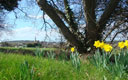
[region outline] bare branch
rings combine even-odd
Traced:
[[[65,11],[67,15],[66,16],[69,22],[69,27],[71,27],[71,31],[74,33],[76,33],[78,29],[78,26],[76,22],[75,21],[75,17],[73,11],[71,9],[67,0],[64,0],[65,10]]]
[[[47,14],[53,21],[57,26],[60,30],[61,28],[62,33],[68,41],[70,41],[73,45],[78,46],[78,48],[84,47],[83,46],[83,44],[77,39],[75,35],[71,33],[69,29],[67,27],[62,20],[57,14],[53,7],[52,6],[48,4],[46,0],[38,0],[37,2],[41,9],[47,13]]]
[[[66,14],[61,11],[55,8],[54,8],[58,15],[61,17],[69,24],[69,22],[65,15]]]
[[[113,12],[114,10],[115,12],[115,8],[116,8],[118,4],[121,0],[110,0],[109,4],[108,5],[104,11],[104,12],[101,16],[100,21],[99,19],[98,23],[100,26],[100,28],[104,28],[107,22],[111,16],[111,15]]]
[[[127,29],[128,31],[128,27],[124,28],[126,29],[123,29],[115,34],[111,41],[111,44],[113,42],[115,38],[118,34],[126,31]]]
[[[20,8],[16,8],[25,14],[25,16],[29,17],[28,16],[28,14],[21,9]]]
[[[84,12],[85,17],[86,21],[87,24],[91,23],[95,24],[96,22],[95,7],[96,9],[96,0],[83,0]]]
[[[55,10],[61,18],[62,18],[69,24],[67,17],[66,19],[65,13],[60,10],[59,9],[56,5],[53,0],[51,0],[54,6],[56,7],[54,8]]]
[[[110,30],[105,36],[103,40],[104,42],[106,38],[117,28],[122,24],[125,22],[123,21],[120,22],[116,24],[118,25],[115,24],[114,27],[113,26]]]

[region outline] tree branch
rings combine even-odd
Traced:
[[[75,21],[75,17],[73,11],[71,9],[67,0],[64,0],[65,10],[65,11],[67,15],[66,16],[68,20],[69,24],[70,28],[71,26],[71,31],[74,33],[76,33],[78,29],[78,26],[76,22]]]
[[[123,32],[127,30],[128,30],[128,27],[124,28],[126,29],[123,29],[115,34],[111,41],[111,44],[113,42],[115,38],[118,34]]]
[[[96,17],[95,12],[96,4],[96,0],[82,0],[83,2],[84,14],[86,22],[86,26],[85,31],[86,35],[85,33],[86,38],[85,41],[87,44],[88,45],[91,47],[93,47],[93,45],[91,44],[93,44],[95,40],[100,39],[98,35],[96,23]]]
[[[54,8],[57,14],[62,18],[69,24],[69,22],[65,15],[65,13],[55,8]]]
[[[53,21],[61,31],[65,38],[69,41],[75,46],[77,46],[77,50],[79,48],[80,50],[81,47],[85,47],[84,46],[81,41],[78,40],[75,35],[71,33],[67,26],[66,26],[62,20],[58,15],[52,6],[48,4],[46,0],[38,0],[37,2],[40,7],[43,11],[47,13],[47,14]]]
[[[58,15],[62,18],[69,24],[68,20],[65,15],[65,13],[60,10],[59,9],[56,5],[53,0],[51,0],[53,4],[55,7],[54,8]]]
[[[104,39],[103,40],[104,42],[106,38],[117,28],[122,24],[125,22],[123,21],[118,23],[116,24],[118,25],[114,25],[114,27],[110,29],[110,31],[106,34]]]
[[[95,24],[96,22],[96,17],[95,12],[96,4],[96,0],[83,0],[84,12],[85,17],[87,25],[88,24],[92,23]]]
[[[104,11],[104,12],[101,16],[100,21],[99,19],[98,24],[100,25],[100,29],[101,27],[102,29],[106,27],[105,26],[107,22],[111,16],[111,15],[113,12],[114,10],[115,12],[115,8],[116,8],[118,4],[121,0],[110,0],[109,4],[108,5]]]

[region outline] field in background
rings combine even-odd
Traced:
[[[34,54],[37,49],[37,48],[21,48],[9,47],[0,47],[0,52],[9,53],[18,53],[25,54],[29,54],[32,55],[30,54],[34,55]],[[45,52],[52,51],[56,51],[58,49],[54,48],[38,48],[39,49],[43,50]]]
[[[70,56],[69,58],[70,53],[69,55],[70,51],[71,50],[66,51],[62,49],[56,48],[22,48],[8,47],[0,47],[0,52],[1,52],[5,54],[11,54],[9,53],[13,54],[17,54],[30,55],[34,56],[49,57],[55,57],[56,59],[60,59],[60,58],[65,60],[69,60]]]

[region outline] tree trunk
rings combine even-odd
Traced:
[[[96,19],[95,11],[96,5],[96,0],[83,0],[84,14],[86,22],[86,24],[87,24],[85,29],[86,35],[86,42],[89,47],[93,50],[93,47],[94,41],[99,39],[99,37],[97,36],[101,35],[97,33]]]
[[[76,21],[72,18],[74,18],[73,15],[69,15],[67,16],[70,16],[70,20],[69,21],[65,15],[66,15],[66,14],[62,12],[60,13],[60,11],[54,8],[52,5],[48,4],[47,0],[37,0],[37,2],[41,9],[42,10],[49,16],[61,31],[64,36],[72,45],[76,47],[79,53],[85,53],[89,52],[86,50],[89,48],[91,48],[91,50],[95,50],[92,48],[94,48],[93,45],[95,40],[100,40],[102,37],[102,33],[105,28],[106,25],[112,13],[115,9],[117,6],[120,0],[110,0],[108,5],[105,10],[101,16],[102,17],[98,20],[100,21],[96,21],[96,17],[95,13],[96,3],[97,0],[81,0],[83,1],[84,13],[85,18],[86,22],[85,34],[79,34],[78,30],[76,30],[78,27],[76,23],[73,21]],[[67,23],[69,23],[69,26],[66,25],[62,18],[63,17],[58,16],[61,14],[61,16],[63,16]],[[65,6],[68,6],[68,0],[65,0]],[[74,32],[73,32],[68,28],[70,27],[74,29]],[[68,14],[68,12],[72,12],[70,10],[70,8],[66,9],[68,10],[67,13]],[[79,36],[85,36],[87,37],[83,37],[85,38],[83,39],[84,38]],[[59,13],[57,13],[58,11]]]
[[[46,13],[53,21],[61,31],[65,38],[74,46],[75,46],[78,51],[78,52],[83,53],[87,52],[86,51],[86,48],[82,42],[77,38],[79,36],[76,36],[72,33],[71,32],[67,26],[66,26],[62,20],[58,15],[52,6],[48,4],[46,0],[41,0],[37,1],[38,4],[42,10],[46,12]]]

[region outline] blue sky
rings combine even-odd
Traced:
[[[40,9],[36,4],[37,3],[27,3],[27,0],[22,0],[23,1],[19,2],[19,6],[18,8],[20,9],[14,9],[16,10],[8,13],[6,18],[5,21],[6,19],[6,24],[13,27],[12,29],[11,27],[11,32],[6,33],[5,35],[5,32],[2,36],[1,41],[6,41],[10,40],[8,41],[17,40],[35,40],[35,36],[37,40],[44,41],[44,40],[49,41],[59,41],[61,35],[58,32],[58,30],[52,29],[50,29],[49,25],[47,28],[47,32],[46,32],[44,27],[41,31],[41,29],[44,25],[43,24],[43,13]],[[45,15],[45,19],[52,25],[53,25],[54,28],[56,28],[55,25],[50,19],[47,15]],[[23,13],[25,12],[27,15],[27,16]],[[20,10],[21,8],[23,11],[23,12]],[[46,34],[49,36],[48,38],[46,35]],[[28,0],[29,1],[31,0]]]
[[[20,0],[18,8],[20,9],[16,9],[13,11],[8,13],[5,19],[6,23],[7,24],[5,25],[12,26],[11,31],[11,32],[6,33],[8,32],[2,34],[0,41],[6,41],[10,40],[8,41],[19,40],[35,40],[35,36],[37,40],[42,41],[60,41],[60,37],[61,35],[59,33],[58,29],[51,29],[50,26],[47,26],[46,30],[48,31],[46,33],[45,28],[43,24],[44,24],[43,21],[43,14],[42,10],[40,10],[39,6],[35,3],[31,2],[35,0]],[[46,15],[45,16],[46,21],[47,21],[55,28],[57,28],[50,18]],[[121,38],[122,40],[122,37],[119,37],[115,39],[119,40],[117,39]],[[43,27],[43,30],[40,29]],[[26,13],[27,15],[27,16],[25,15]],[[46,35],[47,33],[48,37]],[[120,36],[119,34],[118,36]]]

